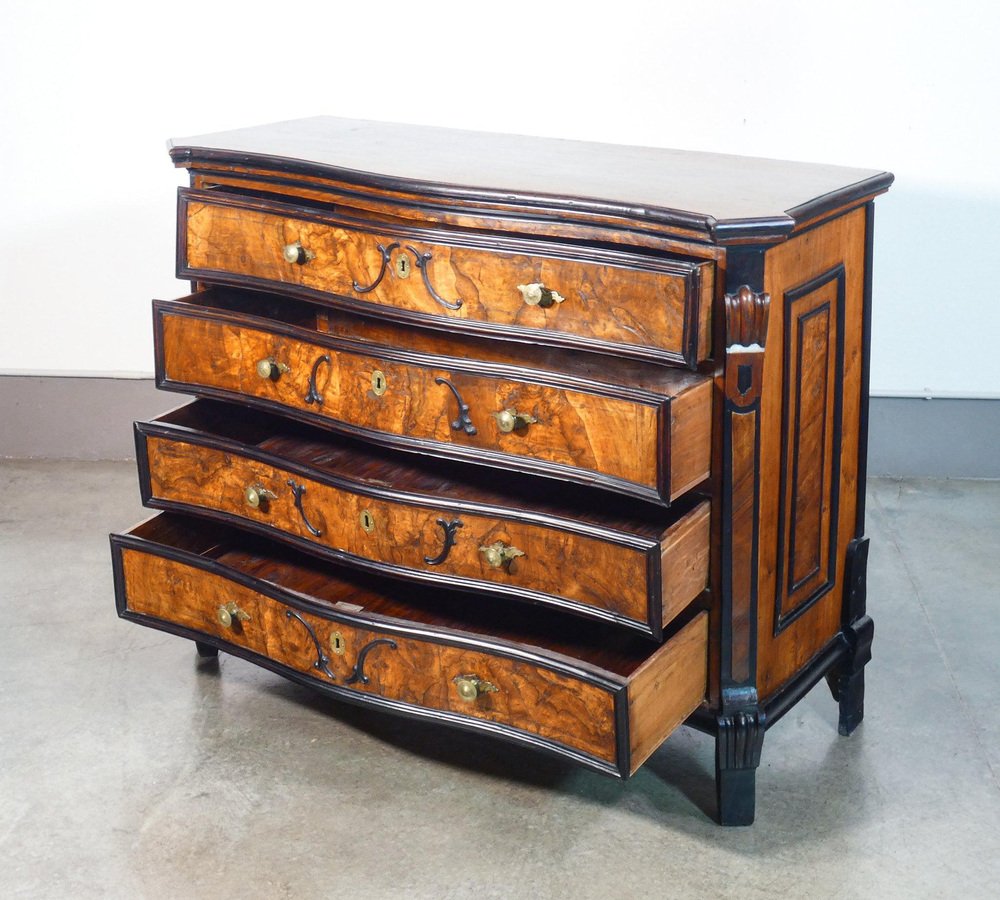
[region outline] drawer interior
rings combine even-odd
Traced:
[[[245,409],[215,400],[199,399],[164,414],[140,428],[153,431],[157,425],[169,426],[173,435],[188,429],[194,441],[201,435],[211,435],[273,455],[285,461],[375,488],[439,498],[453,498],[502,510],[505,514],[523,512],[538,513],[659,540],[667,530],[705,498],[696,491],[666,508],[582,485],[571,490],[560,484],[534,478],[515,472],[505,472],[500,479],[494,472],[460,462],[447,461],[431,456],[408,454],[403,459],[398,452],[264,412],[248,415]]]
[[[163,513],[138,525],[125,535],[127,543],[143,545],[153,553],[162,548],[213,560],[245,579],[262,581],[299,594],[335,614],[353,614],[373,623],[422,625],[438,633],[478,637],[502,647],[530,647],[629,679],[656,651],[645,638],[536,607],[518,608],[515,615],[508,604],[487,602],[474,606],[465,598],[441,590],[400,583],[319,561],[296,551],[228,527],[171,513]],[[693,610],[673,622],[668,638],[682,629],[699,611]]]
[[[560,380],[577,379],[591,383],[633,388],[666,396],[675,396],[708,382],[707,378],[685,369],[582,351],[572,351],[460,334],[444,334],[436,330],[328,308],[321,308],[308,302],[259,291],[213,287],[179,299],[174,303],[269,320],[324,333],[364,345],[403,347],[416,352],[434,354],[447,358],[489,362],[508,369],[512,367],[557,375]]]

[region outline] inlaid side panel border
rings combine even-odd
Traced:
[[[836,585],[843,416],[843,396],[846,272],[842,263],[784,293],[784,387],[782,411],[782,433],[786,435],[781,452],[774,629],[775,637]],[[817,301],[817,295],[833,283],[833,295]],[[807,333],[818,340],[822,349],[807,347]],[[803,378],[804,367],[823,378]],[[817,417],[817,395],[807,396],[808,389],[820,392]],[[830,349],[834,354],[831,371]]]

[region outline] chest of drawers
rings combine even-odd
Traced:
[[[170,154],[191,176],[179,193],[177,271],[194,293],[153,306],[157,385],[199,398],[134,430],[142,497],[159,515],[111,539],[119,616],[192,639],[203,656],[224,650],[344,700],[520,743],[626,778],[683,722],[715,735],[720,822],[753,822],[755,781],[765,731],[824,676],[838,701],[843,735],[859,725],[873,628],[865,609],[864,494],[873,199],[892,183],[888,173],[320,118],[176,141]]]

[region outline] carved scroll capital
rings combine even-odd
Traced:
[[[727,332],[727,347],[731,349],[763,349],[766,343],[770,300],[770,295],[764,292],[758,293],[746,285],[742,285],[734,294],[725,294],[725,305]]]

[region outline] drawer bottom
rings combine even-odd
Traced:
[[[265,540],[197,520],[162,513],[124,534],[111,535],[119,616],[215,646],[345,700],[486,733],[570,758],[593,769],[628,777],[705,698],[707,665],[707,615],[702,611],[677,626],[666,642],[652,651],[645,639],[540,610],[520,610],[515,618],[503,603],[409,586],[334,567]]]

